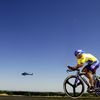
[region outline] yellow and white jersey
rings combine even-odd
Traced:
[[[92,55],[87,53],[83,53],[81,58],[78,59],[77,63],[80,64],[86,64],[84,63],[93,64],[96,60],[97,62],[97,58],[96,57]]]

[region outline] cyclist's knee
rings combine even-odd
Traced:
[[[83,68],[82,72],[86,72],[87,73],[88,72],[87,68]]]

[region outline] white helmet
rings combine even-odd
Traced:
[[[84,52],[83,50],[82,50],[77,50],[74,52],[75,56],[85,53]]]

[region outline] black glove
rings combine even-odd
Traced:
[[[69,68],[72,66],[67,66]]]
[[[74,71],[75,69],[76,71],[76,68],[69,66],[67,66],[69,69]]]

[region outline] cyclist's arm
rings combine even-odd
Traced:
[[[81,68],[84,64],[78,64],[73,68],[76,69]]]
[[[69,66],[69,69],[72,70],[76,70],[84,65],[82,64],[78,64],[75,66]]]
[[[77,63],[77,65],[69,68],[69,69],[74,70],[76,70],[84,65],[84,59],[80,60],[78,60]]]
[[[77,65],[73,68],[77,69],[83,66],[85,62],[85,61],[84,57],[83,59],[79,59],[77,62]]]

